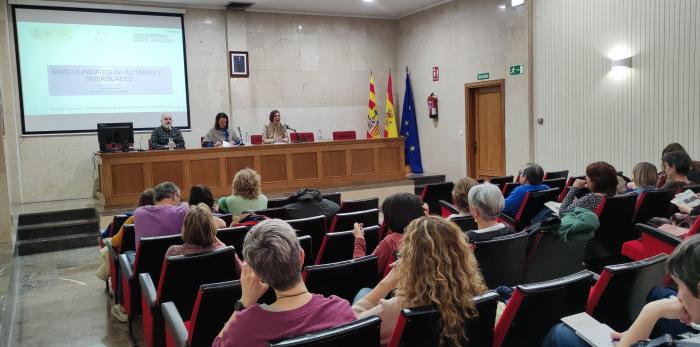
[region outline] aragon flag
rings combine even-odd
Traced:
[[[385,138],[393,138],[398,137],[398,134],[396,122],[397,118],[396,118],[393,100],[392,83],[391,73],[389,73],[387,93],[386,96],[385,118],[384,135]]]
[[[405,164],[410,166],[413,173],[423,173],[417,124],[416,119],[415,107],[412,92],[410,77],[407,69],[405,95],[403,101],[401,129],[400,132],[401,136],[405,137]]]
[[[367,139],[376,138],[380,137],[380,131],[378,122],[377,117],[376,104],[376,100],[374,82],[373,76],[374,75],[370,74],[370,86],[368,107],[367,122],[367,128],[366,137]]]

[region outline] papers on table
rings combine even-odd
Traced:
[[[231,142],[225,141],[224,142],[223,140],[222,145],[225,148],[232,147],[234,146]]]
[[[575,333],[592,346],[597,347],[614,347],[611,335],[613,329],[606,325],[599,322],[585,312],[584,312],[562,318],[561,320],[575,331]]]
[[[549,201],[545,203],[544,206],[548,208],[558,215],[560,210],[561,203],[558,203],[554,201]]]
[[[681,193],[676,194],[674,199],[670,201],[675,205],[686,204],[692,208],[700,205],[700,199],[698,199],[696,195],[692,190],[689,189]]]

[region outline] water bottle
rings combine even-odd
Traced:
[[[245,132],[244,141],[247,144],[251,144],[249,132]]]
[[[321,130],[319,128],[317,134],[317,138],[320,142],[320,140],[323,140],[323,135]]]
[[[168,146],[169,150],[173,150],[175,148],[175,144],[172,138],[169,138],[168,141]]]

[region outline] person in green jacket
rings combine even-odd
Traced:
[[[236,173],[233,179],[232,186],[232,195],[220,198],[218,201],[218,205],[221,212],[230,213],[234,216],[240,215],[245,210],[249,211],[263,209],[267,208],[268,198],[261,193],[261,182],[260,175],[255,171],[249,168],[244,168]]]

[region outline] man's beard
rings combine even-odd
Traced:
[[[166,130],[170,131],[172,128],[173,127],[169,124],[163,124],[163,126]]]

